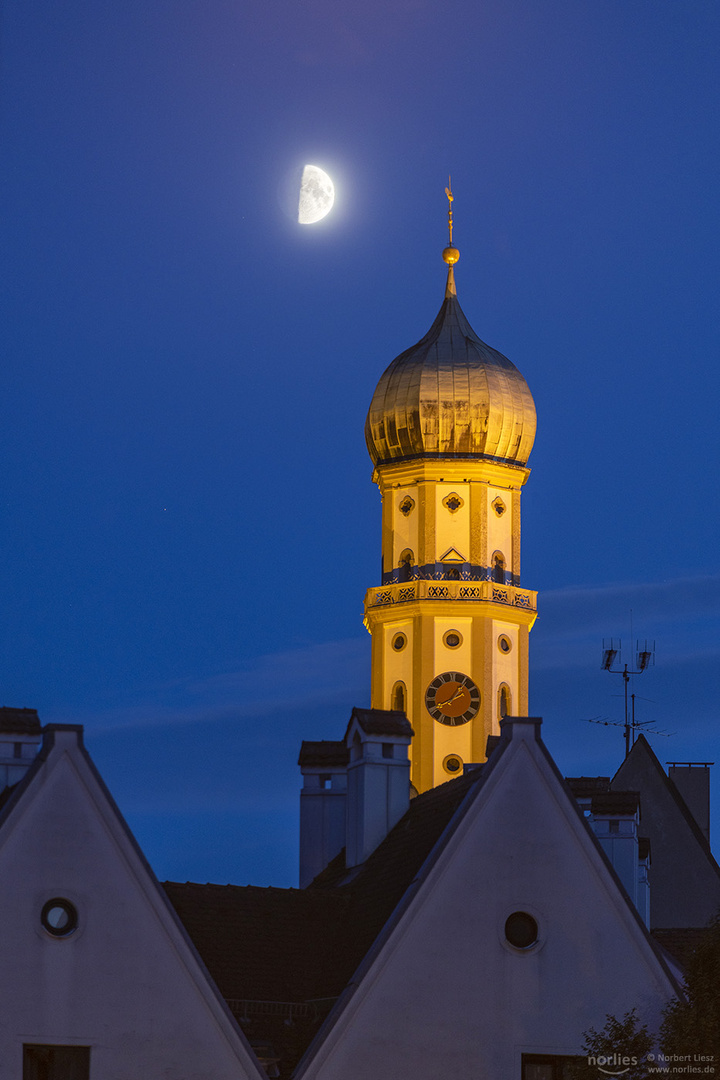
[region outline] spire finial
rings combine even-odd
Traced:
[[[448,278],[445,298],[456,295],[455,287],[453,266],[459,259],[459,251],[453,244],[453,218],[452,205],[454,198],[451,188],[451,179],[449,176],[448,185],[445,190],[448,200],[448,216],[449,244],[443,251],[442,256],[448,267]]]
[[[453,219],[452,208],[452,203],[454,199],[451,189],[451,178],[449,175],[448,187],[445,188],[445,192],[449,202],[448,215],[449,241],[449,246],[452,246]]]

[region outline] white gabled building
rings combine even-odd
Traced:
[[[43,748],[19,784],[5,791],[0,816],[0,951],[3,975],[0,981],[0,1080],[156,1080],[259,1080],[263,1072],[83,747],[81,727],[52,725],[45,728]]]
[[[633,1007],[652,1028],[668,1001],[680,992],[681,970],[649,932],[597,835],[540,739],[540,719],[506,717],[486,763],[409,801],[404,814],[392,798],[396,773],[407,775],[411,731],[406,719],[394,711],[356,710],[339,744],[307,744],[303,770],[312,779],[329,750],[345,800],[346,833],[355,845],[355,856],[326,847],[330,862],[306,888],[298,890],[170,883],[160,888],[84,749],[80,727],[46,726],[42,749],[22,780],[0,793],[0,947],[4,960],[0,989],[0,1080],[257,1080],[264,1075],[301,1080],[434,1080],[449,1073],[513,1080],[562,1080],[588,1029]],[[322,806],[305,817],[306,829],[326,829]],[[358,775],[345,789],[340,782],[343,762]],[[334,791],[324,779],[312,799]],[[637,804],[615,789],[612,799]]]
[[[466,776],[467,793],[359,967],[299,1069],[298,1080],[393,1080],[398,1077],[431,1080],[450,1075],[516,1080],[530,1076],[562,1077],[563,1062],[581,1053],[583,1031],[602,1025],[608,1011],[621,1015],[633,1006],[652,1025],[678,990],[677,970],[654,942],[540,739],[540,720],[508,717],[502,723],[502,737],[485,765]],[[366,873],[381,876],[382,846],[368,862]],[[541,1063],[548,1068],[542,1075],[530,1069]],[[414,802],[441,794],[439,788]]]

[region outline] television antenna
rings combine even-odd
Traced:
[[[650,726],[652,721],[640,722],[635,719],[635,694],[628,695],[628,688],[631,677],[645,672],[649,666],[654,666],[655,652],[655,641],[651,646],[646,638],[643,644],[638,640],[635,644],[634,657],[634,668],[630,668],[627,663],[623,664],[621,639],[603,639],[602,670],[622,675],[624,682],[625,724],[609,721],[599,721],[611,726],[624,726],[625,746],[625,757],[629,754],[631,746],[635,741],[637,731]],[[667,735],[671,734],[654,730],[654,734]],[[630,710],[629,695],[632,701]]]

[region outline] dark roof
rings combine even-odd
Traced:
[[[304,890],[166,882],[163,887],[222,994],[229,1002],[249,1039],[269,1039],[280,1058],[280,1076],[287,1077],[314,1036],[334,999],[343,991],[472,786],[480,781],[482,767],[413,798],[407,813],[360,869],[346,872],[344,851]],[[263,1003],[293,1003],[318,1003],[309,1018],[293,1016],[290,1024],[277,1008],[263,1008]]]
[[[700,928],[661,928],[652,930],[651,935],[658,943],[670,953],[683,969],[687,967],[688,962],[697,948],[712,932],[712,928],[704,927]]]
[[[330,766],[335,765],[340,766],[347,765],[349,757],[349,751],[344,741],[326,740],[322,741],[302,741],[298,762],[299,766]]]
[[[332,970],[336,945],[341,936],[348,899],[335,890],[322,891],[166,882],[163,887],[211,975],[252,1045],[265,1044],[265,1055],[276,1058],[281,1078],[289,1077],[333,1003],[316,1000],[325,996],[326,970]]]
[[[636,813],[640,805],[640,793],[636,791],[607,791],[593,794],[591,806],[593,815],[632,815]]]
[[[599,792],[609,791],[610,787],[610,778],[605,776],[591,777],[586,777],[570,777],[566,778],[566,782],[569,786],[575,798],[587,798]]]
[[[318,996],[318,982],[331,960],[330,930],[343,914],[345,899],[338,892],[314,893],[304,890],[209,884],[164,882],[163,887],[225,998],[300,1002]]]
[[[42,730],[36,709],[24,708],[0,707],[0,733],[11,734],[25,734],[40,735]]]
[[[353,708],[348,728],[356,719],[364,733],[369,734],[410,737],[415,733],[404,712],[393,710],[365,709]]]

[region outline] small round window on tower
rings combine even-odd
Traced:
[[[407,643],[407,639],[405,633],[398,633],[394,635],[392,642],[392,648],[396,651],[400,651],[404,649]]]
[[[463,760],[457,754],[449,754],[443,761],[443,768],[451,775],[457,775],[463,770]]]
[[[501,651],[505,653],[509,653],[512,648],[512,643],[510,639],[507,635],[501,635],[498,639],[498,646]]]
[[[446,632],[443,637],[444,644],[449,648],[456,648],[462,644],[463,638],[459,631],[453,629]]]

